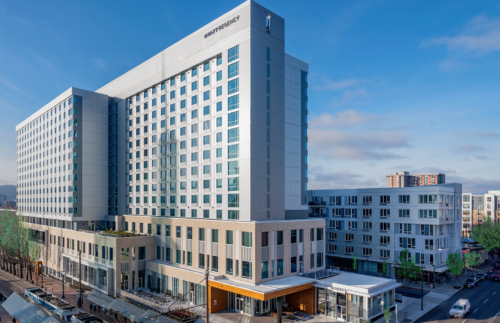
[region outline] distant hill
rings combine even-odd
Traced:
[[[15,200],[16,198],[16,186],[14,185],[0,185],[0,195],[5,194],[3,195],[7,195],[7,199],[10,200]]]

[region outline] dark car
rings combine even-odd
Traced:
[[[496,270],[495,272],[494,270],[491,276],[491,280],[494,281],[499,281],[500,279],[500,270]]]
[[[487,274],[485,273],[477,273],[476,276],[481,282],[481,280],[485,281],[487,278]]]
[[[464,287],[470,288],[474,288],[478,286],[479,284],[479,279],[475,276],[470,276],[466,281],[464,285]]]

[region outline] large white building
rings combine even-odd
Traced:
[[[82,255],[82,281],[89,287],[114,296],[129,290],[145,287],[180,296],[197,305],[203,305],[208,291],[210,313],[228,309],[251,315],[258,315],[277,308],[285,295],[288,304],[312,314],[316,313],[316,272],[325,270],[325,219],[308,219],[307,192],[307,64],[285,53],[285,26],[283,18],[252,1],[247,1],[128,72],[93,92],[74,88],[68,89],[17,126],[19,213],[23,215],[37,239],[44,247],[41,259],[45,272],[58,277],[65,272],[69,278],[78,278],[77,255]],[[383,289],[376,288],[357,296],[359,311],[348,313],[346,298],[323,284],[321,290],[328,289],[329,297],[339,297],[339,308],[328,308],[328,314],[370,319],[380,315],[384,305],[394,306],[394,294],[386,289],[395,287],[395,282],[389,280],[377,282]],[[210,273],[209,290],[202,283],[207,269]]]

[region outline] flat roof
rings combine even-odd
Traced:
[[[304,276],[292,276],[273,280],[266,282],[258,284],[253,284],[229,279],[225,277],[220,279],[213,280],[213,281],[232,286],[244,289],[263,294],[265,294],[287,289],[293,287],[315,282],[315,279],[308,278]]]
[[[325,288],[331,288],[340,291],[344,291],[350,293],[356,293],[370,296],[378,294],[385,291],[399,287],[401,285],[394,279],[352,273],[346,272],[340,272],[340,274],[325,279],[317,280],[315,286]]]

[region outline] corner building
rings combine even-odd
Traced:
[[[285,26],[282,18],[252,1],[247,1],[241,5],[94,92],[70,88],[16,127],[18,138],[18,190],[19,212],[31,226],[34,238],[44,246],[40,259],[45,273],[58,277],[78,278],[78,254],[82,255],[82,281],[89,287],[114,296],[139,288],[147,288],[183,297],[196,305],[202,305],[208,292],[210,313],[228,308],[251,316],[271,311],[285,295],[286,302],[313,314],[315,306],[301,304],[310,295],[315,295],[314,280],[304,275],[325,270],[325,219],[307,219],[307,64],[285,53],[284,33]],[[210,272],[209,291],[205,290],[203,279],[206,270]]]

